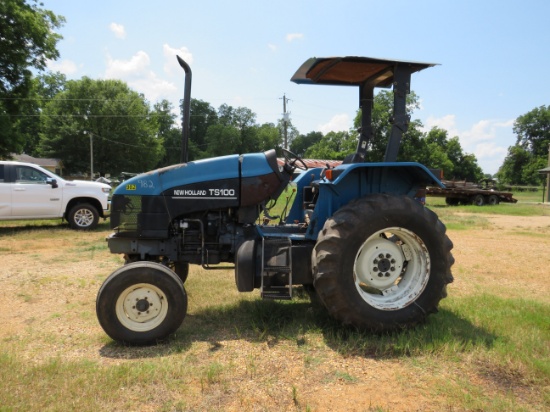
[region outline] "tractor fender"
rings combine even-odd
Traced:
[[[313,240],[317,239],[318,234],[327,219],[332,216],[335,212],[353,200],[371,195],[384,193],[399,196],[407,196],[411,198],[419,198],[427,186],[434,186],[445,187],[432,171],[423,165],[415,162],[382,162],[378,163],[359,163],[343,164],[336,167],[329,173],[324,173],[324,177],[318,181],[318,199],[310,221],[306,237]]]

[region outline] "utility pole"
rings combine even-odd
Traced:
[[[289,99],[287,98],[285,93],[282,98],[283,102],[283,116],[284,136],[284,148],[288,150],[288,133],[287,131],[290,112],[287,113],[286,108],[286,104]]]
[[[550,202],[550,170],[547,174],[546,191],[546,202]],[[550,144],[549,142],[548,149],[548,160],[547,165],[550,169]]]
[[[93,160],[93,135],[90,131],[89,135],[90,137],[90,166],[91,176],[90,180],[93,181],[94,179]]]

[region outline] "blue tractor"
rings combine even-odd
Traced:
[[[183,154],[181,163],[135,176],[118,186],[112,196],[111,226],[114,232],[107,239],[110,252],[124,255],[126,263],[107,278],[99,290],[96,303],[97,316],[105,332],[113,339],[128,344],[151,344],[164,339],[179,328],[187,313],[187,296],[184,287],[190,264],[202,265],[205,269],[234,268],[237,289],[242,293],[259,289],[263,299],[292,299],[293,287],[300,285],[318,296],[330,315],[345,325],[375,332],[393,331],[411,327],[425,320],[428,315],[437,311],[440,300],[446,296],[446,285],[452,281],[452,243],[447,236],[444,224],[421,202],[426,186],[444,186],[431,170],[418,163],[396,161],[401,138],[409,123],[405,99],[410,90],[411,75],[434,64],[359,57],[309,58],[290,79],[299,84],[357,86],[362,113],[362,125],[356,152],[336,167],[308,168],[304,160],[284,149],[284,164],[279,164],[275,149],[260,153],[233,155],[188,162]],[[394,89],[392,131],[383,161],[374,163],[364,162],[374,137],[371,124],[374,91],[377,87]],[[265,224],[270,206],[293,180],[295,199],[277,224]],[[188,134],[191,72],[186,63],[178,58],[186,73],[183,143],[185,149]]]

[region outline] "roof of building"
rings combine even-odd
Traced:
[[[327,165],[332,168],[342,164],[342,161],[333,160],[311,159],[302,159],[308,168],[311,168],[326,167]],[[277,158],[277,159],[279,165],[283,165],[285,163],[285,159],[283,158]]]
[[[12,155],[14,160],[22,162],[31,163],[44,167],[54,167],[52,168],[59,167],[60,162],[58,159],[42,158],[38,158],[25,154]]]

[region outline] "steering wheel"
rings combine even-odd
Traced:
[[[289,150],[284,148],[282,148],[283,156],[285,160],[285,161],[289,166],[303,170],[307,170],[308,168],[304,161],[301,157]]]

